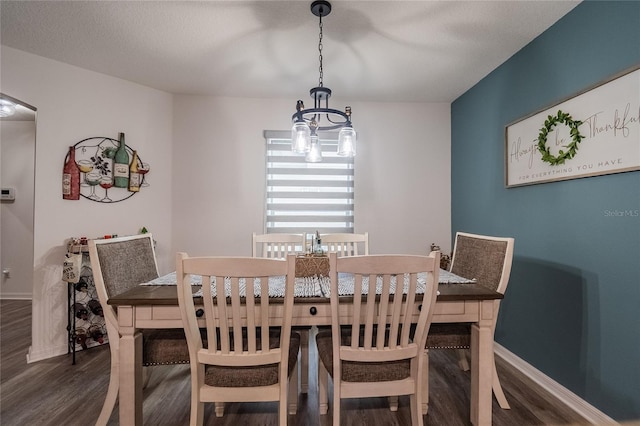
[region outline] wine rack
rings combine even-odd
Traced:
[[[67,283],[68,295],[67,315],[68,319],[67,329],[68,333],[68,354],[72,353],[72,365],[76,364],[76,351],[84,350],[107,343],[108,339],[105,323],[94,282],[88,250],[88,244],[75,244],[71,240],[67,246],[67,252],[74,254],[82,254],[80,277],[78,283]]]

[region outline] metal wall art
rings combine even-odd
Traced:
[[[77,200],[82,197],[92,201],[103,203],[112,203],[122,201],[131,197],[143,189],[150,186],[147,180],[147,174],[150,170],[149,164],[145,162],[137,151],[126,145],[124,133],[120,133],[119,138],[115,139],[106,137],[93,137],[82,140],[70,147],[66,157],[63,168],[62,190],[64,199]]]

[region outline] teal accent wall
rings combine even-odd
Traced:
[[[550,106],[584,89],[640,64],[640,1],[585,1],[452,103],[452,230],[515,237],[515,253],[510,283],[501,308],[496,334],[496,341],[615,420],[640,419],[640,216],[640,171],[505,189],[504,126],[531,113]],[[630,212],[622,217],[607,212],[616,211]]]

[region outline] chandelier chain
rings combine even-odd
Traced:
[[[322,42],[323,36],[323,31],[322,14],[320,14],[319,19],[319,42],[318,46],[319,56],[319,87],[323,87],[323,59],[322,52],[323,46]]]

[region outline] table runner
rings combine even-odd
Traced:
[[[329,277],[323,276],[322,277],[314,276],[312,277],[297,277],[295,280],[295,290],[294,297],[329,297],[330,293],[330,282]],[[445,270],[440,270],[439,280],[439,284],[469,283],[475,283],[476,279],[470,279],[464,278]],[[339,281],[339,295],[348,295],[353,294],[354,277],[348,274],[340,274]],[[284,297],[285,280],[284,276],[270,278],[270,297]],[[176,271],[142,284],[143,285],[176,285],[177,281],[176,276]],[[418,279],[418,293],[423,293],[426,282],[425,279],[425,274],[419,274]],[[191,275],[191,281],[192,285],[201,285],[201,276]],[[246,295],[246,284],[244,280],[240,280],[240,296]],[[255,284],[254,293],[256,296],[260,296],[259,278]],[[363,293],[367,295],[368,289],[368,278],[365,276]],[[225,287],[227,294],[230,294],[230,280],[225,279]],[[212,277],[212,294],[216,296],[215,278]],[[194,293],[194,297],[202,297],[202,290],[198,290],[198,292]],[[381,287],[381,280],[375,285],[378,293]],[[392,279],[392,292],[395,292],[395,281]]]

